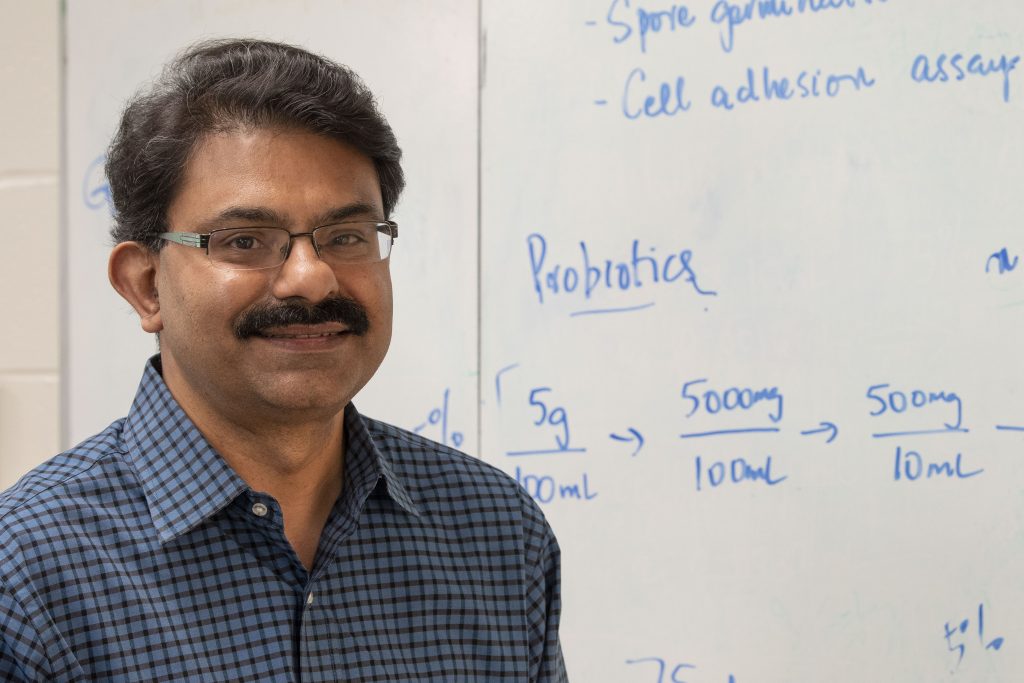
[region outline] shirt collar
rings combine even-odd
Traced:
[[[374,493],[383,481],[386,494],[407,512],[418,517],[420,512],[406,488],[394,472],[389,461],[375,443],[362,416],[358,412],[351,402],[345,410],[345,483],[341,503],[345,512],[353,518],[357,518],[367,497]]]
[[[183,411],[162,379],[159,355],[148,360],[134,401],[125,423],[124,436],[128,457],[137,472],[161,543],[166,543],[194,528],[224,508],[249,487],[213,448]],[[340,504],[355,518],[380,480],[384,481],[388,495],[406,511],[418,516],[419,512],[409,495],[372,439],[361,416],[350,403],[345,412],[346,450],[345,484]]]

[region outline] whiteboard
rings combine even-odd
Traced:
[[[1024,494],[1024,375],[1018,357],[1024,289],[1022,198],[1024,7],[1010,0],[912,2],[908,0],[483,1],[395,2],[181,2],[68,4],[66,103],[67,294],[64,381],[68,441],[77,441],[125,412],[152,344],[104,279],[109,217],[96,167],[126,97],[184,44],[204,36],[252,34],[299,43],[353,66],[376,93],[405,150],[408,187],[395,215],[403,229],[392,262],[396,299],[394,343],[383,368],[357,400],[362,411],[475,453],[513,475],[541,504],[563,547],[563,646],[572,681],[726,683],[1024,681]],[[441,237],[459,234],[457,253],[437,253]]]
[[[299,2],[166,0],[142,3],[125,0],[107,0],[101,4],[79,1],[67,2],[65,103],[66,249],[63,385],[66,445],[75,444],[128,412],[146,358],[156,352],[154,339],[140,331],[137,316],[109,285],[106,274],[111,219],[101,162],[126,100],[187,44],[209,37],[250,36],[296,43],[351,67],[366,81],[400,140],[407,186],[393,216],[401,228],[390,263],[395,295],[393,341],[383,367],[355,401],[362,412],[475,451],[477,438],[477,109],[478,16],[474,5],[457,0],[443,0],[424,7],[395,0],[369,2],[327,0]]]
[[[1024,409],[1022,364],[1024,267],[998,274],[1001,249],[1008,265],[1024,252],[1024,106],[1024,5],[1011,1],[668,2],[629,0],[546,2],[485,2],[482,108],[482,452],[540,497],[564,549],[564,646],[572,677],[581,681],[735,683],[1024,680],[1024,481],[1023,434]]]

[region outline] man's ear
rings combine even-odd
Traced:
[[[118,243],[111,253],[108,264],[108,277],[113,287],[138,313],[143,330],[150,333],[157,333],[163,330],[156,282],[157,278],[159,254],[140,243],[132,241]]]

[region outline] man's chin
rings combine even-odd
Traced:
[[[317,415],[326,416],[342,410],[370,378],[362,373],[338,374],[339,362],[326,367],[314,363],[296,368],[283,368],[258,378],[255,383],[254,392],[259,401],[281,411],[303,413],[302,418],[306,420]]]

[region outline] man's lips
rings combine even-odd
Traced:
[[[346,326],[336,323],[314,325],[293,325],[268,328],[260,331],[259,336],[270,339],[311,339],[336,336],[341,336],[349,331]]]

